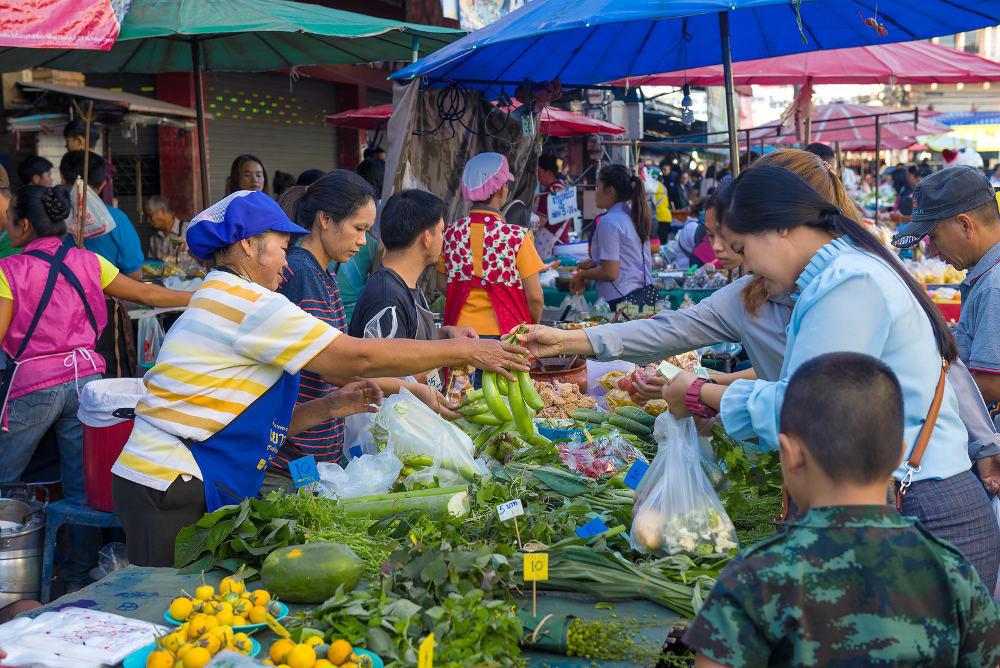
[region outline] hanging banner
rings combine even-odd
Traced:
[[[108,50],[112,47],[119,33],[121,24],[131,5],[132,0],[95,0],[87,3],[77,0],[21,0],[5,4],[3,20],[0,24],[0,46],[9,47]]]

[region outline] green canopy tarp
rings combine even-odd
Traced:
[[[427,55],[466,34],[462,31],[434,26],[412,24],[285,0],[134,0],[114,45],[109,51],[17,48],[0,48],[0,71],[16,71],[36,66],[89,73],[127,72],[146,73],[201,71],[267,71],[303,65],[327,65],[390,61],[408,61]],[[203,197],[206,207],[209,201],[202,81],[195,76]]]

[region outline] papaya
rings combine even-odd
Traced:
[[[300,603],[322,603],[334,594],[339,586],[343,585],[345,592],[356,588],[360,581],[364,563],[350,548],[339,543],[327,541],[284,547],[271,552],[264,561],[261,572],[264,587],[278,600]]]

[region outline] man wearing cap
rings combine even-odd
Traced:
[[[504,369],[527,370],[524,348],[499,342],[468,339],[421,341],[353,338],[306,312],[275,291],[286,267],[285,249],[293,236],[302,236],[308,231],[290,221],[277,203],[263,192],[242,190],[230,195],[194,217],[185,235],[190,252],[200,260],[213,260],[215,267],[193,294],[189,306],[166,334],[154,366],[144,375],[145,393],[138,403],[133,431],[112,469],[114,506],[125,530],[130,564],[145,566],[172,565],[176,534],[208,511],[258,495],[268,463],[288,436],[338,417],[374,411],[383,393],[373,381],[351,382],[363,377],[408,376],[436,367],[468,364],[502,373]],[[300,370],[306,369],[342,388],[314,400],[297,404]]]
[[[474,203],[470,215],[449,225],[444,232],[444,245],[439,271],[447,277],[447,287],[444,326],[470,326],[481,336],[496,337],[507,332],[520,323],[538,323],[545,302],[538,275],[543,266],[532,240],[524,228],[507,223],[500,210],[509,197],[509,182],[514,180],[505,155],[489,152],[474,156],[465,166],[462,182],[463,196]]]
[[[962,298],[962,310],[955,332],[960,358],[969,368],[996,425],[1000,425],[1000,294],[1000,214],[994,190],[981,170],[968,166],[945,168],[928,176],[914,188],[911,221],[892,239],[895,246],[905,248],[916,246],[926,235],[930,255],[938,257],[959,270],[966,269],[968,274],[959,287]]]

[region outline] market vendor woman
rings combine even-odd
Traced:
[[[408,341],[352,338],[305,312],[274,291],[286,266],[285,251],[291,235],[303,235],[307,231],[289,221],[275,201],[261,192],[239,190],[195,217],[187,231],[188,248],[198,259],[213,260],[216,266],[193,296],[189,307],[166,335],[155,366],[145,375],[146,393],[136,407],[136,423],[129,440],[112,470],[114,503],[126,533],[130,563],[145,566],[172,565],[176,533],[207,512],[258,494],[267,464],[287,436],[330,419],[366,410],[382,396],[372,381],[354,382],[365,376],[405,376],[436,367],[467,363],[493,371],[528,370],[520,347],[487,340]],[[301,369],[311,370],[343,390],[296,406]]]

